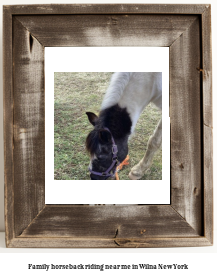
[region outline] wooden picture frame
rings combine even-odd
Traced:
[[[212,76],[211,53],[211,5],[166,5],[132,4],[54,5],[30,5],[4,6],[4,134],[5,166],[5,203],[6,247],[59,247],[63,248],[80,247],[158,247],[207,246],[213,244],[213,196],[212,127]],[[78,205],[45,205],[44,197],[45,183],[45,152],[44,65],[44,50],[45,46],[87,46],[151,46],[170,47],[170,108],[171,130],[171,205],[98,206]],[[88,38],[85,31],[88,27],[90,31]],[[98,35],[99,29],[104,31]]]

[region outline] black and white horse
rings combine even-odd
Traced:
[[[86,142],[86,147],[90,154],[91,158],[89,169],[91,173],[90,176],[92,180],[104,180],[110,177],[114,176],[117,164],[123,161],[126,157],[128,153],[128,141],[129,137],[133,132],[140,115],[147,105],[151,102],[155,104],[158,108],[162,110],[162,73],[152,72],[124,72],[118,72],[113,74],[111,81],[104,98],[101,106],[101,110],[98,116],[91,112],[86,113],[90,122],[94,127],[87,137]],[[132,168],[129,174],[129,179],[140,179],[151,165],[154,154],[161,145],[162,139],[162,118],[149,140],[147,150],[144,156],[140,162]]]

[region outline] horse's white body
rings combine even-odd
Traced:
[[[147,105],[152,102],[160,109],[162,109],[162,73],[148,72],[127,73],[118,72],[113,74],[110,84],[105,95],[104,99],[102,103],[101,110],[112,106],[113,105],[118,104],[122,108],[126,108],[130,116],[132,123],[131,133],[133,132],[140,115]],[[162,136],[162,123],[161,119],[159,123],[153,134],[150,138],[148,142],[148,147],[145,155],[141,161],[137,165],[133,167],[129,175],[130,179],[138,179],[142,177],[147,169],[150,167],[155,151],[161,146]]]
[[[104,99],[102,103],[101,109],[104,109],[116,104],[117,104],[122,108],[126,108],[130,116],[132,123],[132,127],[131,132],[133,132],[140,115],[147,105],[152,102],[160,109],[162,109],[162,73],[148,72],[138,72],[134,73],[128,72],[124,73],[122,72],[118,72],[113,74],[110,84],[105,95]]]

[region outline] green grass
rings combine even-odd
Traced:
[[[103,97],[110,81],[111,73],[70,73],[55,73],[55,79],[54,122],[54,178],[57,180],[90,180],[88,171],[89,157],[85,149],[85,142],[87,134],[93,129],[86,115],[87,111],[98,114]],[[129,180],[128,175],[132,167],[140,161],[144,155],[149,137],[151,136],[158,122],[161,117],[161,113],[154,105],[150,104],[143,112],[137,124],[135,132],[129,144],[130,165],[126,166],[118,173],[121,180]],[[150,169],[143,177],[144,180],[162,180],[162,152],[160,149],[156,154],[152,165]]]

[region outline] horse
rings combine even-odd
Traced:
[[[91,112],[86,112],[89,122],[93,125],[94,129],[89,133],[86,139],[86,148],[90,155],[90,161],[89,168],[91,180],[104,180],[114,178],[117,166],[120,163],[125,159],[128,153],[128,142],[134,131],[137,122],[142,112],[150,102],[154,103],[162,112],[162,72],[115,72],[112,76],[107,90],[101,105],[99,116]],[[150,168],[155,152],[161,147],[162,141],[162,118],[161,118],[153,134],[148,141],[146,153],[139,163],[132,168],[129,174],[129,179],[134,180],[141,179],[145,173]]]

